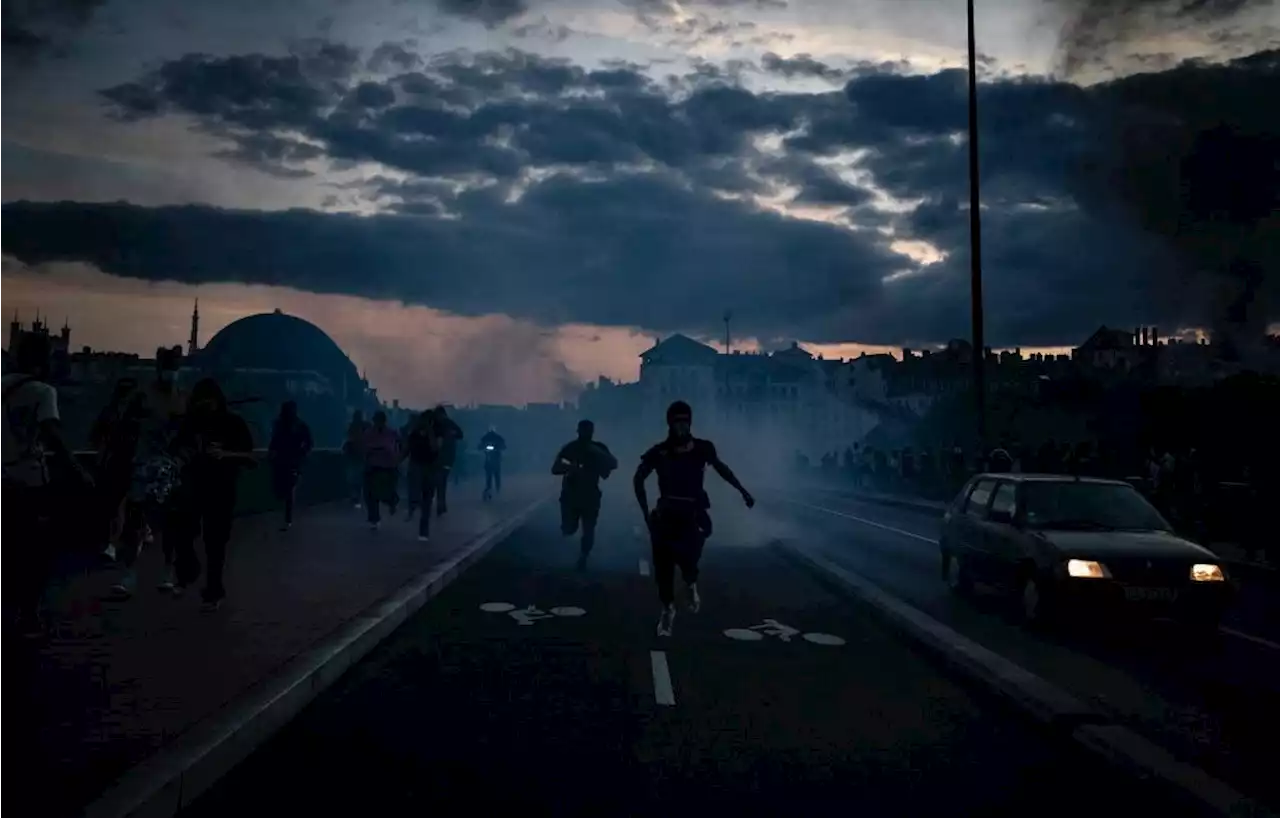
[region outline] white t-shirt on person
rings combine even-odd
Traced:
[[[3,375],[3,479],[29,486],[42,486],[48,482],[45,450],[40,437],[40,424],[46,421],[59,419],[56,389],[48,384],[21,374]]]

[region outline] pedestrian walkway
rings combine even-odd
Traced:
[[[500,499],[484,505],[465,486],[455,494],[447,516],[434,520],[431,542],[418,542],[416,522],[385,519],[379,532],[369,531],[363,512],[341,504],[300,510],[292,532],[280,533],[277,514],[237,519],[227,570],[228,599],[220,611],[202,614],[197,593],[177,599],[154,590],[163,570],[159,548],[150,549],[139,562],[139,592],[128,602],[107,601],[114,574],[104,571],[76,578],[51,593],[51,637],[44,643],[27,647],[20,659],[7,650],[8,683],[21,674],[25,697],[12,696],[5,736],[15,749],[6,770],[12,796],[15,788],[30,790],[14,802],[41,803],[43,816],[73,815],[128,770],[209,717],[415,577],[457,553],[462,547],[555,491],[552,479],[535,476],[509,478]]]

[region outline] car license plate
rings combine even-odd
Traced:
[[[1126,587],[1125,592],[1126,600],[1138,602],[1172,602],[1176,600],[1178,593],[1176,589],[1156,587]]]

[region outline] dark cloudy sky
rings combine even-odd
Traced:
[[[4,4],[3,248],[5,309],[69,315],[80,343],[142,351],[184,339],[191,297],[201,296],[204,336],[242,315],[277,306],[323,325],[387,393],[413,402],[548,399],[599,373],[634,378],[636,352],[669,331],[719,337],[723,310],[733,309],[735,334],[766,347],[795,338],[823,352],[937,343],[968,332],[963,3],[947,0],[448,0],[28,0]],[[1207,329],[1227,315],[1261,327],[1277,318],[1274,174],[1279,95],[1280,15],[1274,3],[1245,0],[979,0],[988,341],[996,346],[1059,347],[1077,343],[1100,323]],[[1245,209],[1214,206],[1223,178],[1238,178]],[[1250,141],[1206,148],[1201,135],[1224,123]],[[1221,155],[1242,157],[1224,177]]]

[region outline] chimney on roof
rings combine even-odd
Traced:
[[[1141,345],[1146,347],[1148,338],[1148,332],[1146,327],[1141,327]]]
[[[1159,332],[1158,328],[1154,327],[1151,330],[1151,342],[1152,346],[1159,346]]]

